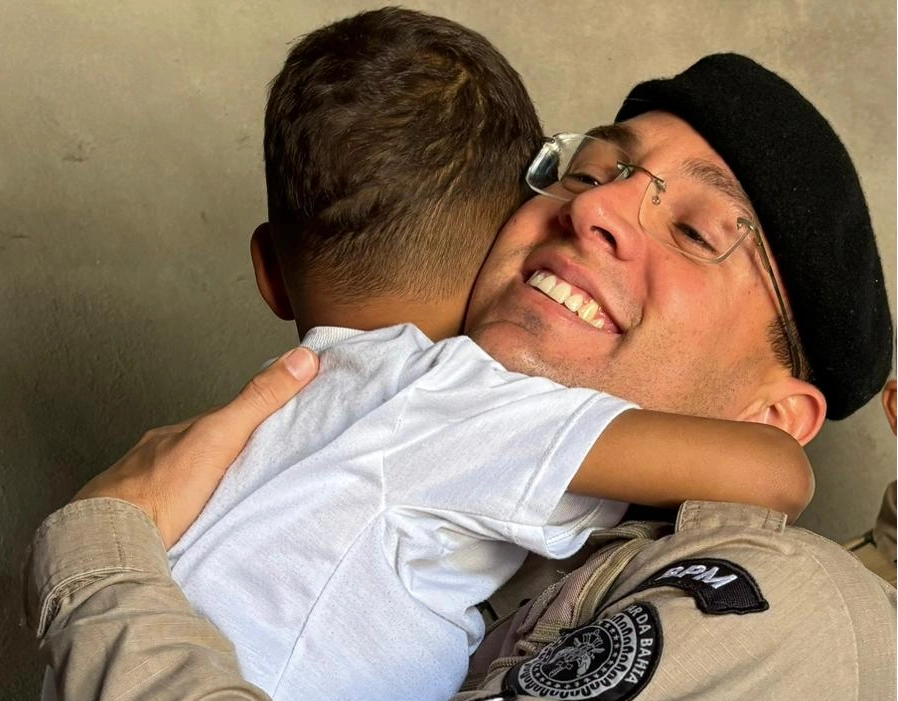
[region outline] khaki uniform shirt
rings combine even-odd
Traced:
[[[679,511],[674,533],[665,535],[662,525],[632,523],[597,536],[595,554],[558,584],[494,629],[473,659],[469,684],[478,690],[457,694],[453,700],[534,698],[595,699],[599,701],[745,700],[886,701],[895,699],[896,660],[895,589],[871,573],[838,545],[802,529],[786,527],[784,515],[759,508],[734,504],[686,502]]]
[[[688,502],[680,509],[674,533],[662,524],[630,523],[596,537],[586,561],[500,624],[488,636],[472,662],[471,690],[459,693],[454,700],[532,698],[612,701],[814,699],[888,701],[895,698],[896,653],[895,591],[837,545],[804,530],[785,527],[785,516],[743,505]],[[36,534],[28,570],[27,615],[40,640],[42,653],[54,672],[61,699],[266,699],[266,695],[241,679],[231,645],[193,610],[169,577],[164,548],[151,522],[137,509],[117,500],[97,499],[73,503],[51,515]]]
[[[26,568],[26,623],[39,634],[41,659],[52,669],[58,701],[194,701],[269,700],[268,695],[242,679],[232,645],[204,618],[195,612],[170,575],[166,552],[156,527],[139,508],[115,499],[89,499],[71,503],[48,517],[35,534]]]

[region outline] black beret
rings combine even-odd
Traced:
[[[623,121],[654,109],[672,113],[690,124],[728,164],[752,202],[779,269],[803,347],[810,363],[810,380],[826,395],[829,419],[847,418],[883,388],[890,372],[893,334],[882,268],[865,198],[848,152],[825,118],[788,82],[748,58],[735,54],[717,54],[705,57],[674,78],[642,82],[631,91],[617,114],[616,121]]]

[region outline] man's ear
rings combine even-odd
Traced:
[[[896,433],[896,398],[898,398],[898,387],[895,379],[891,379],[884,388],[882,394],[882,401],[886,416],[891,428],[893,434]]]
[[[770,385],[765,385],[754,403],[746,409],[739,419],[772,425],[790,434],[803,446],[810,442],[820,431],[826,416],[827,404],[822,392],[810,383],[791,377],[779,379]]]
[[[294,315],[287,292],[279,262],[276,253],[270,225],[266,222],[259,225],[255,230],[251,238],[251,256],[258,289],[261,295],[273,312],[281,319],[289,321],[294,319]]]

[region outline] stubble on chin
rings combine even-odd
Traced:
[[[479,327],[470,330],[468,335],[484,350],[508,370],[528,375],[554,378],[555,373],[542,356],[538,348],[541,330],[544,325],[538,314],[524,313],[520,319],[513,322],[504,320],[490,322]]]
[[[547,378],[566,386],[585,386],[583,380],[571,365],[564,362],[563,356],[553,357],[549,354],[559,349],[543,349],[534,341],[534,337],[526,334],[516,334],[513,342],[486,334],[482,347],[508,370],[530,376]]]

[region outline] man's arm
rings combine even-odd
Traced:
[[[195,612],[169,574],[166,552],[158,531],[141,509],[125,502],[103,497],[73,502],[48,517],[36,535],[28,566],[27,619],[40,638],[40,654],[51,670],[58,699],[126,699],[154,701],[193,699],[240,699],[260,701],[269,697],[242,678],[232,646],[210,622]]]
[[[268,699],[264,693],[242,679],[232,645],[205,619],[194,611],[170,576],[165,548],[176,542],[200,511],[254,429],[305,385],[316,372],[317,360],[307,350],[291,351],[257,376],[231,403],[195,420],[149,432],[124,458],[89,483],[70,504],[49,516],[35,535],[26,568],[26,619],[39,637],[41,655],[53,670],[58,699],[180,699]]]
[[[809,503],[814,491],[814,475],[804,450],[792,436],[773,426],[742,421],[728,421],[645,410],[630,410],[618,415],[602,433],[569,486],[570,492],[651,506],[675,508],[689,499],[753,504],[785,513],[793,522]]]

